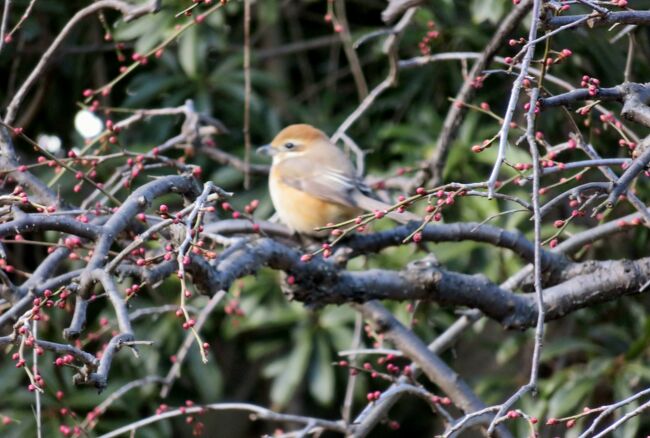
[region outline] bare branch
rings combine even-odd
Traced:
[[[332,136],[332,141],[336,143],[345,132],[361,117],[380,95],[396,84],[398,72],[398,58],[397,49],[401,34],[406,28],[411,21],[417,8],[411,8],[405,13],[397,24],[393,27],[393,31],[388,37],[384,46],[384,50],[387,55],[389,64],[389,72],[386,78],[364,97],[357,109],[347,117]]]
[[[552,29],[571,24],[580,20],[582,26],[594,27],[609,26],[613,24],[631,24],[642,25],[650,23],[650,11],[631,11],[611,12],[605,15],[601,14],[596,14],[590,15],[588,20],[584,19],[585,15],[574,15],[554,16],[546,18],[543,22],[545,27]]]
[[[488,180],[488,193],[493,196],[500,169],[505,159],[506,148],[508,143],[508,135],[515,109],[519,99],[519,95],[525,78],[534,55],[536,44],[530,44],[527,49],[521,64],[520,71],[513,84],[507,107],[499,133],[499,142],[496,160],[492,171]],[[533,5],[530,29],[528,41],[534,41],[536,38],[541,12],[541,0],[534,0]]]
[[[407,329],[389,312],[379,302],[370,302],[356,308],[374,325],[376,332],[383,335],[388,340],[395,344],[397,348],[419,365],[428,378],[442,389],[460,409],[467,413],[483,409],[485,406],[476,396],[468,385],[436,355],[428,349],[420,339]],[[472,424],[486,424],[491,420],[491,416],[476,417]],[[500,436],[510,436],[505,429],[500,431]],[[360,431],[355,431],[354,437],[365,435]]]
[[[18,108],[33,85],[48,65],[54,54],[71,31],[78,23],[86,17],[93,14],[103,9],[114,9],[120,12],[126,21],[132,20],[146,14],[157,12],[160,7],[161,0],[148,0],[147,4],[133,5],[121,0],[99,0],[80,10],[69,20],[48,48],[40,58],[37,64],[18,90],[7,107],[4,123],[11,125],[14,122]]]
[[[536,393],[538,384],[540,362],[543,344],[546,312],[542,279],[543,272],[541,243],[542,237],[542,219],[539,194],[541,173],[540,156],[535,135],[535,106],[539,93],[539,88],[534,88],[531,93],[530,106],[526,116],[527,123],[526,136],[530,151],[533,164],[533,182],[531,196],[533,205],[534,237],[534,265],[533,280],[535,292],[537,317],[534,340],[534,349],[531,361],[531,369],[528,383],[522,387],[501,406],[495,415],[488,429],[488,437],[497,428],[497,422],[512,405],[528,392]]]
[[[534,0],[524,0],[511,11],[505,18],[473,66],[463,84],[454,99],[455,102],[469,102],[476,93],[476,80],[483,72],[496,54],[502,47],[506,39],[512,33],[532,7]],[[446,162],[449,150],[464,116],[466,108],[452,104],[448,111],[437,141],[435,154],[427,164],[424,172],[429,174],[422,174],[418,176],[418,183],[424,182],[428,177],[432,178],[431,184],[435,186],[442,182],[442,175]]]
[[[250,404],[244,403],[217,403],[201,406],[184,407],[181,409],[177,409],[168,411],[142,419],[122,427],[100,436],[100,438],[111,438],[119,436],[128,432],[132,432],[145,426],[169,418],[203,412],[207,410],[222,411],[244,411],[251,412],[251,417],[254,421],[258,419],[272,421],[296,423],[310,426],[310,430],[318,428],[329,430],[340,433],[346,433],[346,427],[340,422],[330,421],[317,418],[286,414],[277,413],[265,408]]]

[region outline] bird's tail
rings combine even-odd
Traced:
[[[370,212],[377,211],[385,211],[392,207],[391,206],[381,201],[365,195],[359,192],[353,198],[357,207]],[[404,212],[390,211],[386,216],[395,221],[404,224],[413,221],[422,222],[423,218],[411,212],[405,211]]]

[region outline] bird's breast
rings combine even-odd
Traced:
[[[354,217],[360,213],[359,209],[325,201],[284,183],[272,171],[269,180],[269,189],[273,204],[280,218],[289,228],[302,234],[317,234],[313,229],[332,223],[337,223]]]

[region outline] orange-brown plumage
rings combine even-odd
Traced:
[[[319,140],[323,140],[327,141],[329,140],[326,134],[322,131],[308,124],[294,124],[286,127],[277,134],[271,143],[271,145],[280,145],[291,139],[299,139],[304,142],[313,142]]]
[[[354,167],[349,159],[339,148],[332,144],[327,136],[321,131],[307,124],[291,125],[280,131],[269,145],[260,150],[274,157],[269,180],[269,188],[274,206],[281,220],[293,230],[303,234],[316,234],[315,228],[350,219],[365,211],[384,210],[389,209],[388,205],[370,196],[369,190],[356,175]],[[389,213],[390,217],[401,222],[420,219],[411,213]]]
[[[289,228],[302,234],[315,234],[314,229],[330,223],[337,223],[351,218],[361,213],[361,209],[346,206],[322,200],[307,193],[294,188],[282,182],[282,178],[278,174],[277,169],[271,169],[269,185],[273,203],[281,219]]]

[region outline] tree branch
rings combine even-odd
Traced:
[[[365,319],[370,320],[376,332],[392,343],[402,352],[416,363],[433,383],[440,387],[443,392],[449,396],[455,405],[465,412],[472,412],[482,410],[485,406],[458,374],[449,367],[434,353],[411,331],[405,327],[384,307],[380,303],[372,301],[356,307],[363,315]],[[493,416],[488,415],[475,418],[474,424],[488,424]],[[362,429],[356,429],[352,436],[357,437],[363,437],[370,430]],[[511,435],[503,428],[500,432],[500,436],[507,437]]]
[[[605,15],[597,13],[588,15],[591,19],[584,21],[585,15],[577,15],[555,16],[549,17],[544,20],[544,26],[549,29],[554,29],[563,26],[569,25],[577,21],[582,21],[581,26],[595,27],[608,26],[615,24],[635,24],[639,25],[650,24],[650,11],[631,11],[611,12]]]
[[[160,7],[161,0],[149,0],[147,3],[139,5],[133,5],[121,0],[99,0],[78,11],[68,22],[43,54],[30,74],[18,90],[7,107],[7,111],[4,120],[5,123],[10,125],[14,122],[18,108],[21,103],[33,85],[41,75],[51,60],[54,54],[71,31],[82,19],[99,11],[106,8],[114,9],[120,12],[126,21],[132,20],[149,13],[157,12]]]

